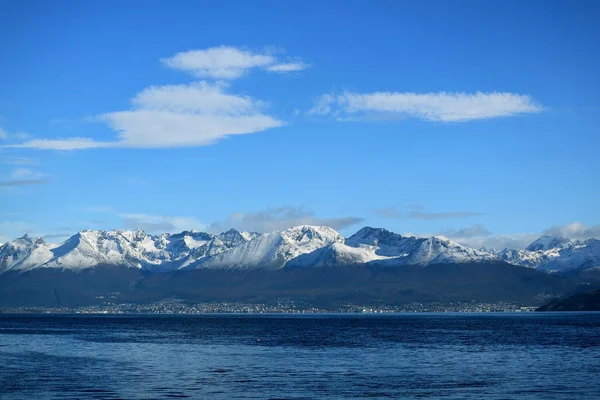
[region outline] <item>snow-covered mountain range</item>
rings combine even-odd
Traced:
[[[556,271],[560,272],[581,269],[591,268],[600,266],[600,239],[574,240],[555,237],[546,235],[541,237],[532,243],[525,249],[505,249],[500,251],[494,250],[487,251],[496,255],[506,262],[517,265],[534,268],[547,271]]]
[[[140,230],[82,231],[60,244],[49,244],[42,239],[25,236],[0,246],[0,274],[9,271],[25,271],[42,268],[79,270],[108,265],[143,269],[149,272],[165,272],[190,269],[269,269],[325,267],[372,263],[391,266],[489,262],[502,260],[512,264],[552,271],[562,271],[600,266],[600,240],[577,241],[544,236],[523,250],[477,250],[466,247],[441,236],[425,238],[401,235],[382,229],[366,227],[346,239],[332,228],[321,226],[299,226],[285,230],[261,234],[232,230],[216,235],[202,232],[186,231],[176,234],[149,235]]]

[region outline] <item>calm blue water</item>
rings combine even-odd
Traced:
[[[128,399],[207,398],[225,399],[404,398],[541,399],[600,399],[600,314],[418,314],[386,316],[133,316],[0,316],[0,354],[0,398],[5,399],[124,398]]]

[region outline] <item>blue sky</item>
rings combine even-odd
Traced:
[[[327,224],[348,235],[365,225],[384,227],[400,233],[443,234],[471,246],[521,244],[545,231],[584,238],[600,233],[599,186],[600,44],[600,4],[593,1],[460,1],[236,2],[156,1],[2,1],[0,11],[0,242],[29,232],[55,241],[82,229],[141,228],[151,232],[191,229],[216,231],[231,228],[264,231],[300,224]]]

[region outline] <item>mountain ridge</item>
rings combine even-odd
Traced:
[[[77,271],[102,265],[109,265],[136,268],[152,273],[197,269],[266,269],[328,267],[361,264],[373,264],[395,266],[422,266],[437,264],[475,263],[501,261],[511,264],[553,272],[569,271],[600,266],[600,240],[590,239],[583,241],[547,236],[542,236],[523,250],[472,249],[442,236],[423,237],[405,236],[380,228],[364,227],[346,239],[331,227],[303,225],[284,230],[265,233],[241,232],[234,229],[217,234],[189,230],[173,234],[166,233],[151,235],[141,230],[85,230],[77,233],[61,243],[55,244],[26,235],[0,246],[0,274],[9,271],[27,271],[40,268],[51,268]]]

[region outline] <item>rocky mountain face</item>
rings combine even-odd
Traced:
[[[168,272],[180,270],[204,270],[227,269],[239,270],[329,267],[363,264],[383,266],[425,266],[435,264],[479,263],[505,261],[511,264],[549,271],[567,271],[600,266],[600,241],[596,239],[580,241],[544,236],[534,242],[524,250],[477,250],[463,246],[442,236],[424,238],[400,235],[381,228],[365,227],[346,239],[332,228],[321,226],[298,226],[286,230],[259,234],[232,230],[216,235],[202,232],[186,231],[175,234],[150,235],[140,230],[84,231],[77,233],[61,244],[49,244],[42,239],[25,236],[0,246],[0,274],[9,271],[27,271],[43,268],[79,271],[100,266],[114,266],[134,268],[149,272]]]

